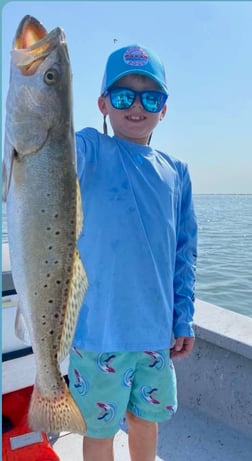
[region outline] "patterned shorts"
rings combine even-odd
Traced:
[[[149,421],[160,422],[169,419],[177,410],[177,391],[175,370],[168,350],[159,351],[95,353],[73,348],[70,353],[70,361],[68,375],[70,383],[70,391],[81,411],[87,424],[87,437],[104,438],[115,435],[123,423],[127,410],[139,417]]]

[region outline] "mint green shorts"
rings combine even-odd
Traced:
[[[70,353],[70,360],[68,372],[70,391],[82,413],[87,425],[87,436],[97,438],[105,438],[115,435],[125,420],[125,415],[127,410],[139,417],[149,421],[158,422],[170,419],[177,409],[177,391],[175,370],[168,350],[159,351],[95,353],[73,348]]]

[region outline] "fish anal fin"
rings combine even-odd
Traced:
[[[86,431],[86,424],[80,411],[69,391],[65,382],[63,382],[62,389],[56,393],[53,397],[50,398],[42,396],[35,384],[34,386],[29,408],[28,421],[30,428],[34,431],[41,431],[55,433],[66,431],[75,432],[84,435]]]
[[[19,299],[17,306],[17,309],[15,323],[15,333],[17,337],[27,345],[31,346],[31,343],[29,331],[25,321],[25,319],[22,311],[21,302]]]

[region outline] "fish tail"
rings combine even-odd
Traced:
[[[30,403],[28,415],[28,422],[31,429],[35,431],[41,431],[54,433],[58,433],[64,431],[76,432],[83,435],[86,431],[86,425],[82,415],[72,396],[71,395],[65,382],[64,382],[61,390],[54,396],[49,398],[42,395],[35,384],[34,387]]]

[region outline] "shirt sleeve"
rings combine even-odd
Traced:
[[[178,217],[177,244],[174,283],[174,304],[173,331],[175,338],[182,336],[190,337],[195,335],[192,327],[194,311],[195,291],[196,270],[197,248],[197,222],[193,202],[191,181],[187,166],[185,164],[182,179],[180,211]]]
[[[92,128],[85,128],[82,130],[77,132],[75,136],[76,151],[77,167],[77,172],[79,180],[81,180],[88,166],[92,165],[93,168],[96,164],[97,159],[96,158],[98,149],[97,148],[98,139],[98,135],[96,130]]]

